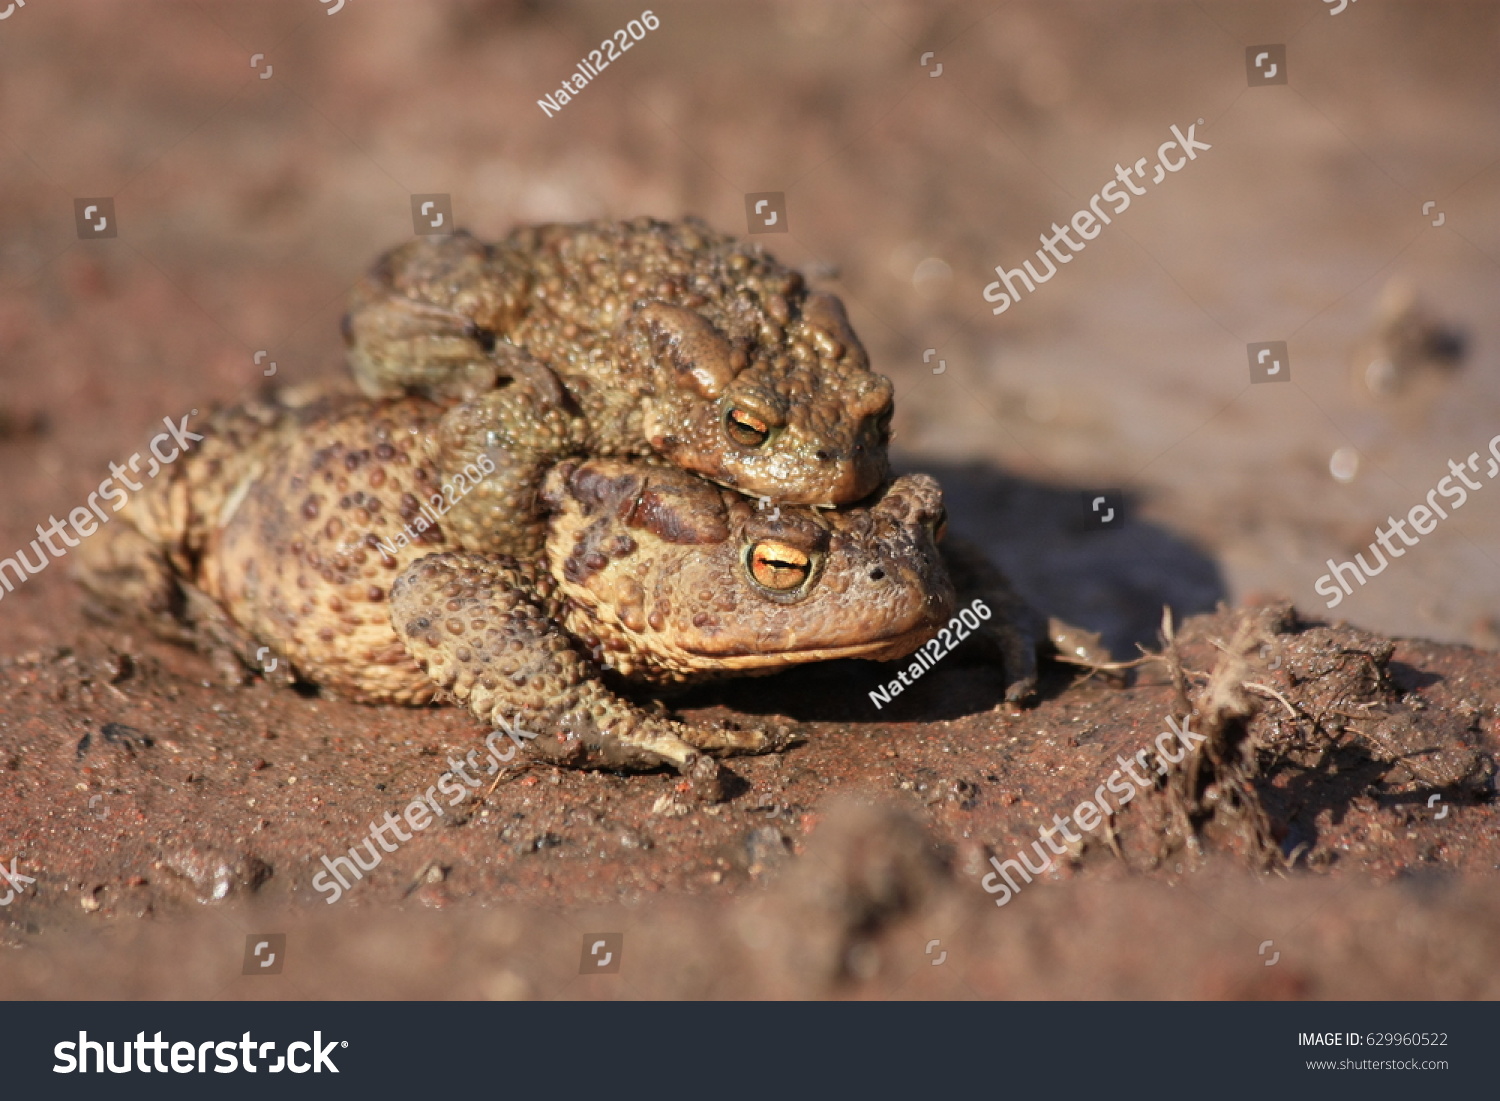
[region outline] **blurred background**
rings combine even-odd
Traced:
[[[98,3],[10,7],[0,38],[0,552],[26,544],[36,523],[72,508],[161,424],[265,382],[318,378],[342,370],[338,323],[346,290],[376,254],[412,235],[412,194],[448,194],[456,223],[493,238],[519,222],[697,214],[722,231],[747,233],[747,193],[782,192],[785,231],[755,238],[845,301],[877,367],[897,381],[896,443],[903,464],[942,476],[957,530],[978,537],[1039,606],[1104,632],[1116,648],[1153,637],[1164,601],[1183,613],[1279,593],[1322,615],[1316,578],[1372,541],[1375,527],[1417,505],[1448,469],[1500,433],[1496,293],[1500,280],[1500,6],[1482,3],[1294,0],[1018,3],[650,3],[658,24],[551,117],[537,105],[601,42],[643,11],[631,4],[278,0]],[[1500,487],[1487,488],[1333,614],[1384,632],[1500,645]],[[1213,147],[1142,195],[1050,281],[996,317],[981,294],[998,264],[1014,269],[1116,173],[1169,140],[1174,125]],[[38,645],[81,620],[61,570],[7,596],[0,650]],[[1290,379],[1252,386],[1248,344],[1286,341]],[[116,237],[81,240],[74,200],[112,199]],[[1090,531],[1089,502],[1103,490],[1122,491],[1123,527]],[[1284,46],[1282,83],[1265,82],[1246,61],[1247,46]]]

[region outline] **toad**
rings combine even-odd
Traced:
[[[886,661],[914,652],[951,614],[955,595],[936,543],[943,517],[941,492],[931,477],[910,474],[890,482],[862,506],[828,513],[789,506],[767,511],[742,496],[660,462],[619,459],[567,460],[546,471],[536,509],[546,527],[541,551],[529,557],[478,552],[447,524],[447,511],[488,477],[483,465],[439,466],[429,443],[453,411],[417,397],[380,401],[310,389],[285,392],[214,415],[200,447],[169,468],[80,550],[82,580],[95,597],[116,611],[144,611],[169,635],[242,660],[272,651],[298,675],[338,695],[366,702],[421,704],[445,690],[486,721],[509,714],[543,735],[527,745],[542,757],[570,765],[619,768],[674,767],[696,778],[714,774],[713,756],[778,749],[783,734],[688,725],[631,698],[632,686],[669,686],[717,676],[757,674],[841,656]]]
[[[355,288],[344,322],[349,364],[362,390],[373,398],[415,393],[443,402],[490,398],[476,409],[490,417],[490,445],[509,455],[508,468],[460,506],[459,517],[476,532],[514,515],[517,501],[530,501],[543,470],[571,456],[653,456],[751,496],[786,504],[843,505],[863,499],[886,479],[892,385],[874,371],[836,296],[808,290],[800,276],[759,250],[691,220],[671,223],[646,219],[520,228],[497,244],[484,244],[465,232],[417,238],[384,254]],[[527,380],[531,388],[493,389],[501,379]],[[540,395],[527,410],[510,407],[527,392]]]

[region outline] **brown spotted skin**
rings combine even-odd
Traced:
[[[384,255],[355,289],[345,323],[350,365],[362,389],[372,397],[414,392],[445,401],[476,399],[504,378],[523,379],[556,406],[576,413],[581,424],[578,456],[654,456],[746,494],[792,504],[841,505],[861,500],[885,481],[892,395],[890,380],[874,372],[836,297],[808,291],[800,276],[760,251],[692,220],[674,223],[642,220],[525,227],[492,246],[464,234],[418,238]],[[732,409],[747,414],[767,429],[762,444],[735,438],[725,421]],[[505,443],[516,462],[531,460],[530,442],[514,434]],[[559,457],[550,449],[535,460],[544,467]]]
[[[428,456],[443,408],[420,400],[373,403],[356,393],[309,387],[275,394],[215,414],[202,430],[205,440],[132,498],[119,519],[80,547],[78,577],[94,600],[115,613],[143,615],[165,636],[194,641],[228,666],[223,650],[260,671],[276,656],[278,677],[293,672],[341,697],[370,702],[422,703],[437,692],[389,629],[389,585],[399,571],[424,554],[454,546],[449,534],[419,511],[442,481]]]
[[[440,409],[415,401],[371,403],[359,398],[322,401],[296,412],[262,441],[263,464],[248,485],[226,487],[231,505],[218,514],[218,528],[198,566],[197,584],[247,631],[279,652],[307,677],[355,700],[418,703],[431,699],[436,689],[390,632],[387,595],[397,573],[423,555],[452,546],[440,520],[433,524],[421,509],[439,491],[442,481],[424,451]]]

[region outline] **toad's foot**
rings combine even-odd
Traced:
[[[549,581],[537,579],[534,570],[512,559],[445,552],[421,558],[399,576],[391,588],[391,623],[411,654],[435,682],[452,693],[483,721],[513,720],[539,735],[527,747],[545,760],[572,767],[644,770],[669,765],[689,778],[702,796],[719,797],[720,771],[709,754],[756,753],[775,748],[785,740],[779,735],[698,728],[650,713],[614,693],[600,680],[600,671],[554,621]]]
[[[741,755],[757,755],[780,751],[801,740],[801,736],[789,728],[777,727],[769,729],[738,729],[725,726],[685,726],[681,736],[692,745],[706,753],[719,757]]]

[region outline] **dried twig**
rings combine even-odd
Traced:
[[[1060,653],[1053,654],[1052,661],[1083,667],[1093,671],[1110,672],[1127,670],[1151,663],[1165,663],[1165,658],[1159,654],[1147,654],[1131,661],[1099,662]]]
[[[1268,686],[1254,682],[1243,682],[1243,688],[1254,690],[1274,698],[1282,703],[1294,720],[1300,721],[1303,717],[1289,701],[1279,692]]]

